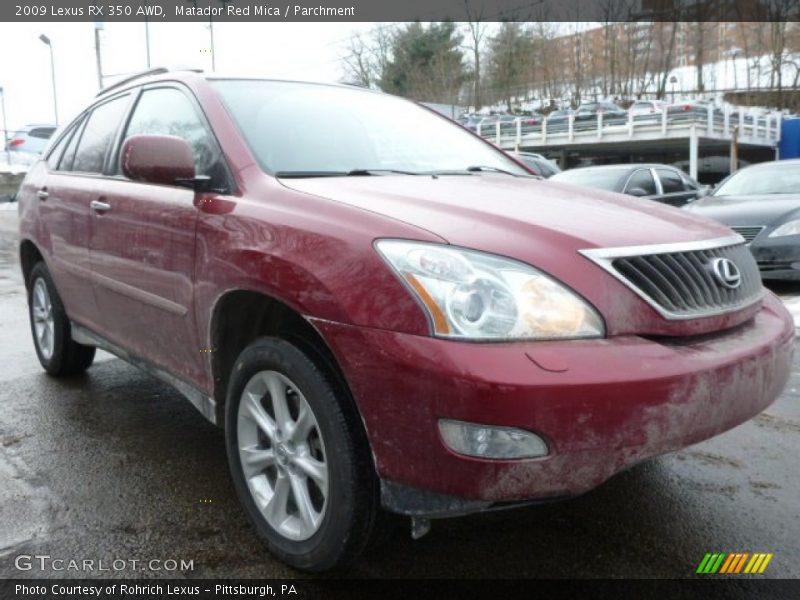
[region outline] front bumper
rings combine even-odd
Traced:
[[[751,244],[750,249],[757,262],[762,279],[779,280],[800,280],[800,236],[795,235],[776,238],[770,238],[762,235]]]
[[[763,307],[753,320],[726,332],[694,338],[651,340],[633,336],[565,342],[463,343],[319,321],[314,322],[336,354],[364,419],[380,478],[391,485],[420,490],[443,513],[450,502],[453,512],[468,512],[500,503],[573,496],[594,488],[619,471],[639,461],[693,444],[736,426],[767,408],[781,392],[790,373],[794,334],[793,321],[776,296],[767,293]],[[529,429],[547,440],[551,453],[540,459],[506,461],[471,458],[450,451],[441,440],[436,423],[440,418]],[[409,507],[393,505],[394,511],[424,514],[425,503],[411,497]]]

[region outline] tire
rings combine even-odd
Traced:
[[[66,377],[82,373],[91,366],[95,355],[95,348],[76,343],[72,338],[70,322],[48,270],[44,262],[39,262],[32,268],[28,282],[28,298],[29,316],[34,346],[40,363],[47,373],[56,377]]]
[[[278,338],[261,338],[246,348],[235,362],[229,383],[225,411],[226,447],[233,481],[248,518],[273,555],[296,568],[312,573],[343,567],[357,559],[369,542],[380,512],[377,479],[358,414],[349,398],[340,397],[322,371],[297,346]]]

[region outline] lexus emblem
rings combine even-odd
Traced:
[[[711,271],[716,281],[722,286],[729,289],[735,289],[739,287],[741,283],[741,274],[738,268],[734,262],[726,258],[716,258],[711,261],[710,266]]]

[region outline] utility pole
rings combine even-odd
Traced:
[[[95,44],[96,62],[98,82],[98,90],[103,90],[103,80],[100,39],[100,33],[104,28],[103,22],[99,21],[94,21],[94,38]]]
[[[146,63],[148,71],[151,67],[150,47],[149,24],[149,19],[145,15],[144,25],[145,23],[146,53]]]
[[[209,15],[210,46],[212,72],[215,72],[216,68],[215,67],[215,58],[214,37],[213,19]]]

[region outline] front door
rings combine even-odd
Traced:
[[[195,383],[203,381],[203,352],[195,326],[194,296],[195,233],[198,214],[193,191],[179,186],[148,184],[128,180],[119,172],[118,149],[109,166],[109,174],[92,207],[90,257],[96,299],[104,321],[100,333],[115,343],[185,381]],[[162,86],[145,89],[138,98],[118,146],[128,137],[138,134],[166,134],[180,136],[187,140],[195,152],[197,173],[206,174],[210,169],[210,162],[221,159],[214,140],[188,92],[176,87]]]

